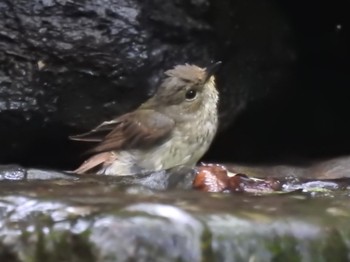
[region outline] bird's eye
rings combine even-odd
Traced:
[[[185,97],[186,95],[186,100],[190,101],[196,98],[197,94],[197,91],[193,89],[191,89],[187,91]]]

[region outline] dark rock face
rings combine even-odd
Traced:
[[[16,163],[32,166],[42,166],[69,169],[74,167],[82,160],[78,157],[85,148],[78,143],[68,141],[68,135],[87,130],[104,120],[134,108],[153,93],[164,71],[176,64],[187,62],[205,66],[212,60],[222,60],[223,64],[217,78],[221,96],[221,130],[227,130],[219,135],[206,159],[222,161],[255,161],[302,156],[326,156],[349,152],[346,139],[349,129],[344,120],[347,109],[347,89],[343,87],[349,83],[346,70],[349,59],[348,24],[340,0],[330,6],[312,2],[307,5],[299,1],[288,4],[276,1],[259,0],[239,1],[179,0],[165,1],[155,0],[139,1],[135,0],[81,1],[39,1],[7,0],[0,3],[0,160],[2,164]]]
[[[154,1],[86,1],[78,3],[62,1],[3,1],[0,5],[0,92],[0,116],[1,128],[0,135],[5,138],[1,150],[1,158],[3,162],[14,161],[25,163],[49,165],[56,162],[53,158],[57,157],[64,161],[68,159],[62,151],[68,152],[67,135],[77,130],[90,128],[109,117],[119,114],[136,106],[152,93],[163,71],[176,64],[185,62],[206,63],[214,58],[216,52],[209,52],[213,32],[211,25],[203,18],[210,9],[207,1],[194,2],[190,4],[170,2],[164,5]],[[49,151],[53,153],[49,157],[45,157]],[[24,158],[30,152],[29,160]]]

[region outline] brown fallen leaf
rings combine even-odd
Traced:
[[[224,166],[220,165],[212,165],[204,165],[197,167],[197,175],[194,180],[193,184],[193,188],[201,191],[208,192],[222,192],[226,191],[231,192],[263,193],[268,193],[281,190],[282,188],[281,182],[279,180],[272,178],[261,179],[251,178],[243,174],[235,174],[228,172]]]
[[[194,180],[193,183],[193,188],[206,192],[223,192],[227,187],[229,183],[229,178],[227,174],[227,170],[222,166],[210,165],[207,165],[203,166],[199,166],[197,169],[197,175]]]

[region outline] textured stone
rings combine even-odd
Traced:
[[[139,186],[126,186],[117,179],[87,177],[80,180],[62,180],[1,183],[0,204],[0,261],[108,261],[235,261],[346,261],[349,250],[347,245],[350,235],[348,190],[335,190],[328,197],[324,193],[314,194],[296,192],[287,194],[257,196],[242,194],[204,194],[200,192],[188,190],[152,191]]]
[[[259,13],[264,13],[264,20],[256,19],[250,7],[242,2],[222,1],[218,2],[206,0],[188,2],[184,0],[165,1],[153,0],[142,1],[130,0],[90,0],[81,2],[67,1],[41,1],[8,0],[0,2],[0,112],[1,162],[64,168],[76,166],[80,161],[77,156],[84,150],[83,146],[68,141],[68,135],[84,131],[109,118],[134,108],[153,93],[164,71],[180,63],[194,63],[204,67],[214,60],[223,60],[223,66],[218,75],[218,84],[221,96],[221,128],[227,127],[249,100],[258,99],[269,90],[274,90],[289,75],[288,68],[294,61],[292,44],[283,41],[290,32],[284,18],[274,6],[266,1],[251,1],[252,6],[258,5]],[[265,51],[272,40],[275,46]]]

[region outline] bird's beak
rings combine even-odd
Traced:
[[[206,68],[206,74],[207,74],[205,82],[209,80],[211,76],[215,74],[220,67],[220,65],[223,63],[220,61],[213,63],[207,67]]]

